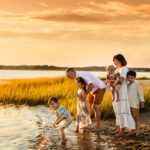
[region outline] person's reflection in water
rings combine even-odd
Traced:
[[[94,149],[98,150],[102,150],[103,149],[100,144],[101,144],[102,139],[100,135],[101,134],[95,134],[93,138],[94,139],[93,143],[94,147]]]
[[[59,150],[68,150],[66,144],[67,143],[61,143],[60,148],[59,146]]]
[[[78,149],[81,150],[92,150],[93,148],[93,146],[91,145],[93,145],[91,137],[91,133],[87,132],[86,132],[82,134],[79,134],[77,138]]]

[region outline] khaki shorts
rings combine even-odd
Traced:
[[[62,120],[59,125],[59,127],[67,128],[72,122],[73,120],[72,116],[71,118]]]
[[[98,89],[92,94],[93,93],[89,93],[88,98],[88,102],[91,104],[96,104],[94,105],[98,104],[96,105],[101,104],[102,101],[106,90],[106,88],[103,89]]]
[[[131,107],[131,112],[133,117],[139,117],[140,116],[139,111],[139,109]]]

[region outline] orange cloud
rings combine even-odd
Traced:
[[[86,65],[86,64],[90,65],[107,63],[107,61],[111,59],[114,54],[121,52],[128,56],[128,58],[133,66],[137,63],[139,67],[141,64],[147,64],[142,60],[138,60],[143,53],[147,54],[150,47],[149,43],[150,43],[150,0],[75,0],[33,0],[6,0],[4,1],[0,0],[0,38],[1,46],[0,50],[1,51],[0,61],[6,62],[8,60],[3,51],[7,50],[6,52],[11,58],[13,54],[9,52],[12,48],[14,53],[14,58],[19,57],[18,63],[26,60],[22,58],[24,57],[28,58],[28,54],[26,54],[26,49],[33,52],[33,57],[38,53],[37,58],[35,58],[35,64],[42,59],[41,63],[49,63],[49,54],[51,60],[59,65],[53,58],[59,56],[59,59],[66,63],[73,65],[76,63]],[[82,55],[86,54],[86,59],[84,62],[76,56],[80,53]],[[149,54],[141,57],[148,62]],[[131,58],[131,54],[135,56],[134,58]],[[32,63],[32,56],[29,62]],[[42,53],[45,49],[46,54]],[[103,57],[99,58],[98,54]],[[135,51],[139,51],[135,55]],[[74,62],[70,62],[73,58]],[[93,58],[93,62],[89,61]],[[56,49],[58,53],[55,53]],[[76,62],[77,59],[80,62]],[[60,60],[60,66],[62,63]]]
[[[52,14],[43,15],[34,17],[32,18],[39,19],[50,21],[55,21],[62,22],[60,21],[67,22],[82,23],[100,23],[107,22],[109,21],[109,17],[107,16],[96,14],[91,15],[89,14],[87,15],[74,13],[69,12],[65,13],[57,14],[50,15]]]

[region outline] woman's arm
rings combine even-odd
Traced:
[[[119,83],[121,83],[120,80],[119,76],[115,81],[113,85],[114,86],[115,86]]]
[[[127,67],[122,67],[119,73],[118,72],[119,76],[119,82],[122,83],[125,79],[126,81],[126,76],[128,71]]]
[[[119,80],[120,84],[121,83],[126,79],[124,77],[120,77]]]

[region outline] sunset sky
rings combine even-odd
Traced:
[[[150,0],[0,0],[0,65],[44,65],[69,66],[104,66],[112,64],[112,59],[114,55],[120,53],[124,54],[128,62],[128,67],[150,67]]]

